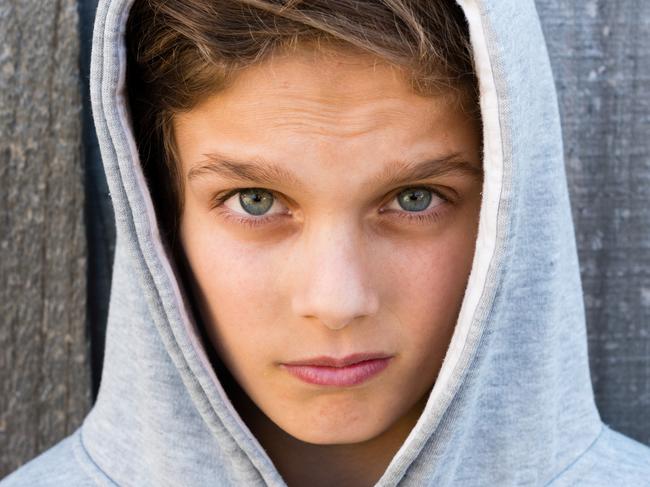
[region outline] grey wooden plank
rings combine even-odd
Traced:
[[[78,62],[77,5],[74,0],[6,0],[0,3],[0,392],[0,478],[73,431],[80,423],[90,406],[90,387],[86,325],[86,242],[83,221],[83,179],[81,141],[81,106]]]
[[[566,161],[586,305],[591,372],[598,407],[604,422],[640,441],[650,444],[650,98],[650,2],[643,0],[590,0],[582,2],[570,2],[563,0],[537,0],[536,4],[543,24],[558,89],[564,134]]]

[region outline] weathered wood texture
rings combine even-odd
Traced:
[[[83,180],[81,138],[81,110],[77,2],[73,0],[0,0],[0,390],[0,478],[72,432],[80,423],[90,406],[90,379],[86,330],[86,241],[83,222]]]
[[[650,445],[650,6],[648,0],[594,0],[574,2],[563,0],[536,0],[547,41],[559,95],[564,134],[566,160],[586,304],[591,371],[597,402],[604,423]]]

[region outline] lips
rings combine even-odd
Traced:
[[[381,372],[388,366],[392,356],[384,353],[359,353],[340,358],[322,356],[280,364],[281,367],[299,379],[310,384],[326,386],[346,387],[360,384],[367,381]]]

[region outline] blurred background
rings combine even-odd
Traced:
[[[92,405],[100,383],[114,241],[113,216],[91,117],[88,82],[92,29],[97,0],[0,0],[0,479],[75,430]],[[650,2],[643,0],[536,0],[555,76],[563,125],[566,163],[585,296],[592,381],[603,422],[650,446]]]

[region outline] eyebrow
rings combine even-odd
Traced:
[[[216,175],[229,180],[273,185],[274,184],[287,183],[300,186],[300,181],[292,172],[279,165],[258,157],[251,161],[240,161],[226,155],[215,153],[204,154],[206,159],[189,170],[187,178],[191,180],[208,175]],[[395,162],[390,164],[370,181],[371,184],[383,183],[387,185],[397,185],[411,181],[419,180],[442,176],[448,174],[462,174],[467,175],[479,181],[483,180],[483,172],[482,168],[460,158],[458,152],[439,158],[431,158],[411,163]]]

